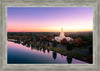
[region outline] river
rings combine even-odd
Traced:
[[[61,55],[61,54],[51,51],[43,49],[39,49],[35,47],[36,48],[31,48],[31,45],[30,47],[24,46],[21,44],[16,43],[8,41],[7,42],[7,63],[10,64],[89,64],[83,61],[78,60],[74,58],[69,57]]]

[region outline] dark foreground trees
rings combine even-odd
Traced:
[[[57,41],[55,39],[53,42],[53,45],[51,46],[56,47],[57,45]]]

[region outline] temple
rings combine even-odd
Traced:
[[[62,27],[60,34],[60,36],[59,37],[55,37],[55,40],[58,42],[62,41],[61,40],[65,38],[67,41],[73,41],[73,39],[69,37],[65,37],[63,30],[63,29]]]

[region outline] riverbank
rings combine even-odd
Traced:
[[[50,46],[42,45],[41,44],[41,48],[48,49],[48,50],[56,52],[61,54],[62,55],[71,57],[76,59],[90,63],[92,63],[91,59],[92,59],[91,57],[89,61],[90,54],[89,56],[89,54],[85,55],[86,54],[81,54],[78,52],[74,51],[70,51],[66,49],[67,50],[60,48]]]

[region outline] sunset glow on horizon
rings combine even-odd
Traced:
[[[7,10],[7,32],[60,32],[62,27],[63,27],[64,32],[78,32],[93,31],[93,8],[91,7],[8,7]]]

